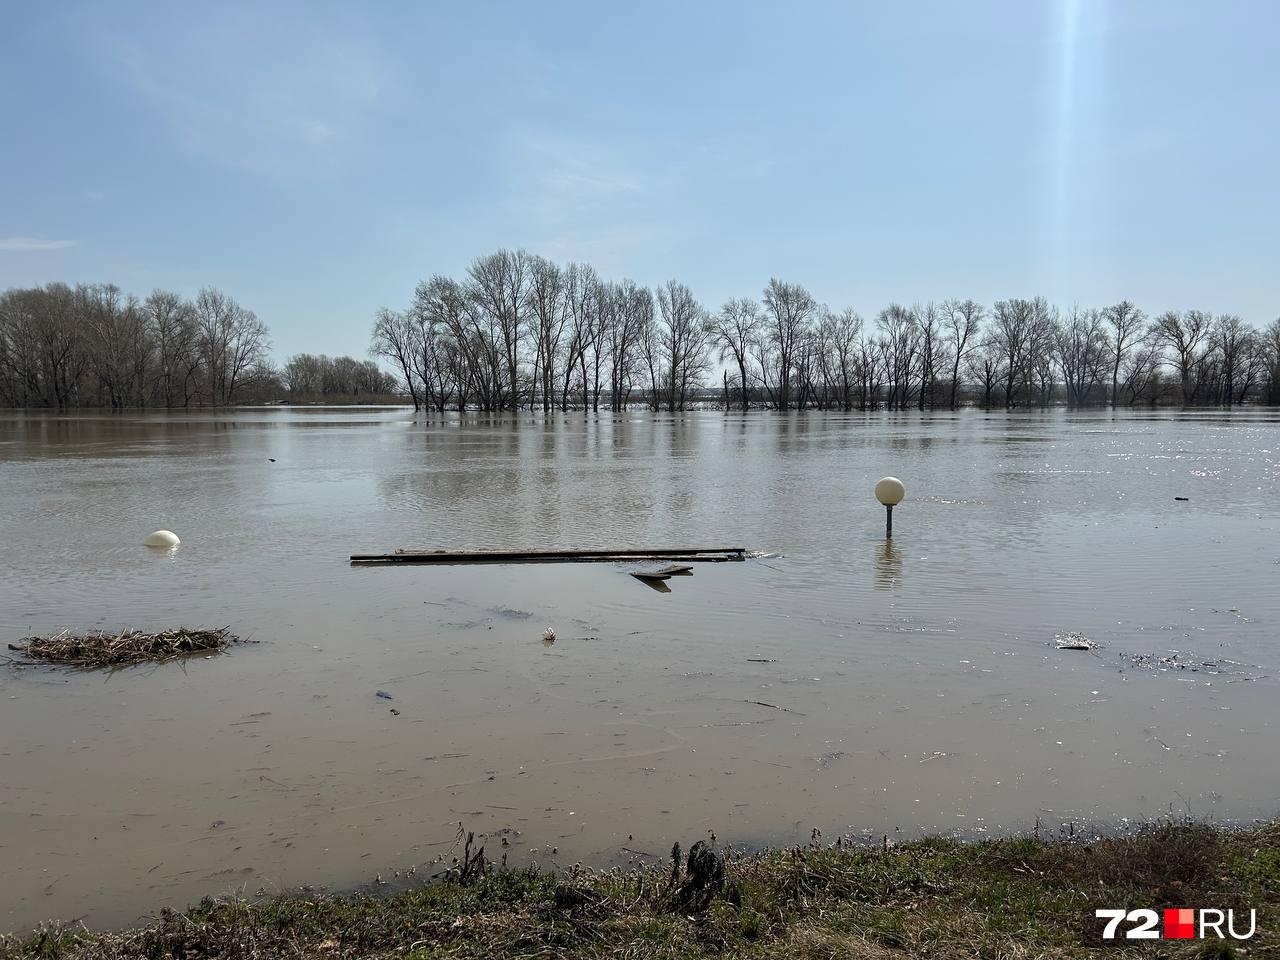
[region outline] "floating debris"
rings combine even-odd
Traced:
[[[376,690],[376,696],[383,699],[390,700],[394,699],[393,695],[386,691],[382,690]]]
[[[28,637],[8,647],[35,661],[90,667],[116,666],[145,662],[164,662],[198,653],[218,652],[238,640],[227,627],[213,629],[196,629],[184,628],[152,633],[136,630],[129,630],[114,634],[99,631],[83,634],[64,631],[49,637]]]
[[[1194,673],[1216,677],[1221,676],[1230,677],[1225,683],[1249,682],[1270,679],[1270,674],[1253,672],[1265,669],[1256,665],[1250,665],[1226,658],[1208,658],[1174,650],[1166,654],[1131,654],[1124,657],[1130,666],[1159,673]],[[1179,677],[1187,682],[1195,682],[1190,678]]]
[[[542,640],[546,643],[554,643],[556,639],[556,633],[554,629],[548,626],[542,633]]]
[[[668,580],[672,575],[671,573],[659,571],[633,571],[630,576],[645,582],[655,582]]]
[[[1133,655],[1129,658],[1134,666],[1152,669],[1165,670],[1187,670],[1195,672],[1202,670],[1215,673],[1220,672],[1220,662],[1212,660],[1193,660],[1184,658],[1181,654],[1176,651],[1166,656],[1139,654]],[[1230,661],[1222,661],[1226,663],[1234,663]]]
[[[755,700],[744,699],[742,702],[761,706],[788,713],[794,714],[800,716],[806,716],[804,714],[792,709],[767,702]]]
[[[1080,632],[1072,632],[1055,635],[1055,642],[1058,650],[1094,650],[1100,645]]]

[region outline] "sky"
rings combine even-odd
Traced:
[[[417,282],[438,273],[460,276],[474,257],[505,247],[594,264],[603,276],[654,285],[676,277],[713,310],[728,297],[758,295],[771,276],[805,284],[820,302],[873,317],[887,302],[1045,295],[1061,305],[1101,306],[1128,297],[1151,313],[1191,307],[1238,314],[1260,326],[1280,314],[1280,6],[1268,0],[1030,0],[893,3],[562,3],[44,3],[0,0],[0,286],[108,280],[133,293],[220,286],[268,323],[277,360],[301,351],[365,356],[375,309],[407,306]]]

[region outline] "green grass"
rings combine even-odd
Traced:
[[[934,838],[889,848],[800,848],[726,857],[723,885],[699,889],[684,869],[674,883],[669,865],[640,873],[613,871],[559,875],[528,870],[491,871],[384,897],[283,897],[265,901],[209,900],[182,914],[166,912],[144,929],[107,933],[50,928],[31,936],[0,939],[0,960],[204,960],[440,958],[780,958],[784,960],[905,960],[917,957],[1010,959],[1093,957],[1280,957],[1280,824],[1231,831],[1192,823],[1164,823],[1127,836],[1084,842],[1019,838],[969,843]],[[1100,942],[1094,908],[1214,907],[1258,910],[1258,934],[1235,947],[1211,941]]]

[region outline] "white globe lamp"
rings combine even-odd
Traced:
[[[905,496],[905,488],[903,484],[898,478],[890,476],[883,478],[877,482],[874,492],[878,501],[886,507],[886,539],[892,538],[892,515],[893,507],[901,503]]]

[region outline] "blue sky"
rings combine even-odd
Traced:
[[[4,2],[0,14],[0,286],[107,279],[135,292],[220,285],[270,324],[278,359],[299,351],[364,354],[374,309],[407,304],[416,281],[435,272],[460,274],[471,258],[505,245],[595,264],[604,275],[652,284],[676,276],[713,308],[729,296],[756,295],[772,275],[807,284],[820,301],[873,316],[886,302],[964,296],[983,300],[1043,293],[1061,303],[1103,304],[1128,296],[1152,312],[1179,306],[1234,312],[1259,325],[1279,314],[1280,6],[1273,3],[1084,0],[928,3],[542,3],[213,4]]]

